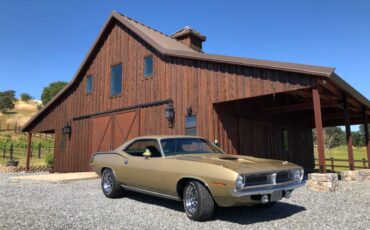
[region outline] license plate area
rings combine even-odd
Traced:
[[[278,201],[282,199],[283,197],[283,191],[275,191],[271,194],[270,201],[273,202]]]

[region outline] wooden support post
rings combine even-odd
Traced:
[[[41,141],[38,146],[38,159],[41,159],[41,150],[42,146],[41,145]]]
[[[354,170],[355,169],[354,164],[353,148],[351,126],[349,110],[348,103],[348,99],[346,94],[344,94],[344,111],[345,123],[346,135],[348,154],[349,166],[350,170]]]
[[[365,141],[367,152],[368,166],[370,169],[370,143],[369,134],[369,130],[368,126],[369,128],[368,116],[366,108],[364,106],[363,110],[364,120],[364,125]]]
[[[32,140],[32,133],[29,133],[28,136],[27,154],[26,155],[26,171],[29,171],[30,167],[30,158],[31,154]]]
[[[335,171],[334,159],[332,156],[331,158],[331,166],[332,172],[336,172]]]
[[[315,119],[315,123],[317,140],[318,152],[318,156],[320,171],[322,173],[326,173],[325,156],[324,143],[323,126],[322,119],[321,104],[319,91],[315,88],[312,91],[313,100],[313,104]]]

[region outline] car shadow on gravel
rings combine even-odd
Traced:
[[[182,205],[182,202],[179,202],[162,198],[134,192],[129,192],[126,196],[126,198],[134,200],[140,202],[155,205],[160,206],[171,209],[175,211],[182,212],[184,212],[184,209]]]
[[[278,202],[273,206],[268,208],[258,207],[239,207],[225,208],[217,207],[214,215],[213,220],[218,220],[230,222],[239,224],[243,225],[247,225],[262,222],[270,221],[287,218],[301,212],[307,210],[304,207],[287,203],[282,202]],[[182,202],[178,202],[174,201],[138,193],[130,192],[125,198],[136,200],[135,201],[163,207],[171,209],[178,212],[184,212]]]
[[[270,221],[282,219],[292,216],[306,210],[304,207],[287,203],[282,202],[278,202],[273,206],[268,208],[256,207],[243,207],[221,208],[217,208],[214,217],[214,219],[231,222],[243,225],[253,224],[261,222],[265,222]]]

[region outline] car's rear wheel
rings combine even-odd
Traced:
[[[205,186],[201,183],[197,181],[189,181],[185,187],[183,193],[183,203],[185,211],[189,219],[196,221],[203,221],[208,220],[212,217],[214,210],[215,205],[212,197],[210,193]]]
[[[122,187],[117,182],[113,172],[111,169],[104,169],[102,174],[101,181],[101,185],[104,195],[109,198],[116,198],[122,196],[124,191]]]

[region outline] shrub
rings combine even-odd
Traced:
[[[54,160],[54,155],[52,154],[47,154],[45,158],[45,163],[49,166],[53,166]]]

